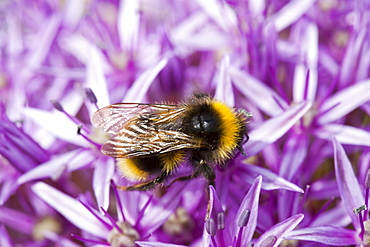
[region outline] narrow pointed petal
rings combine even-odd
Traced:
[[[76,226],[81,229],[96,236],[101,238],[106,239],[108,233],[108,229],[95,217],[78,201],[54,188],[42,182],[39,182],[32,186],[34,193],[46,202],[55,209],[67,219]]]
[[[185,245],[170,244],[159,242],[148,242],[140,241],[136,241],[135,243],[140,246],[143,247],[185,247]]]
[[[235,103],[233,90],[230,75],[229,76],[228,71],[230,64],[230,59],[228,56],[224,56],[220,63],[220,67],[216,76],[215,80],[216,84],[216,88],[214,98],[215,98],[222,101],[228,105],[233,107]]]
[[[4,226],[5,225],[0,225],[0,246],[5,247],[10,247],[15,246],[12,242],[10,237]]]
[[[59,30],[60,25],[62,20],[60,15],[53,15],[49,20],[44,22],[43,25],[45,25],[44,28],[40,28],[41,31],[33,41],[32,48],[33,48],[28,59],[27,60],[27,64],[31,65],[32,66],[39,66],[43,62],[45,58],[48,54],[50,50],[49,50]]]
[[[186,45],[191,42],[188,37],[193,37],[193,34],[208,22],[208,18],[206,14],[202,12],[198,11],[198,12],[193,13],[186,18],[175,27],[174,29],[170,30],[170,38],[174,45],[181,47],[181,46]]]
[[[150,86],[153,81],[157,76],[161,70],[165,67],[168,61],[168,59],[166,58],[162,58],[155,66],[148,69],[142,73],[140,75],[135,81],[128,91],[127,92],[122,101],[123,102],[141,102],[146,94]]]
[[[317,1],[315,0],[309,0],[305,1],[295,0],[290,2],[286,5],[278,12],[270,16],[266,21],[267,25],[265,26],[270,26],[270,25],[274,26],[274,27],[277,32],[281,31],[286,28],[293,24],[294,22],[307,12],[310,7]]]
[[[284,155],[282,158],[281,165],[279,171],[279,175],[289,181],[292,179],[299,170],[305,159],[307,154],[308,148],[308,136],[304,133],[298,133],[294,132],[289,138],[286,142],[284,149]]]
[[[85,37],[79,34],[73,34],[67,38],[63,38],[58,42],[61,47],[72,55],[82,63],[84,64],[88,64],[90,56],[89,52],[94,52],[96,56],[97,55],[101,57],[99,60],[105,71],[108,67],[108,65],[103,59],[103,55],[97,47],[89,40]],[[94,91],[97,89],[91,89]]]
[[[82,138],[78,136],[77,131],[77,124],[73,122],[60,112],[49,112],[41,110],[34,108],[25,108],[25,114],[33,120],[37,124],[44,129],[50,131],[54,136],[71,143],[81,146],[86,146],[86,141]]]
[[[217,214],[225,211],[223,209],[221,203],[217,195],[215,188],[213,186],[209,186],[210,199],[211,203],[210,208],[210,213],[212,217],[212,214],[217,215]]]
[[[153,232],[161,226],[165,221],[174,211],[178,205],[182,196],[183,186],[172,186],[172,189],[169,191],[155,203],[151,203],[147,209],[151,213],[143,217],[140,221],[138,226],[137,224],[137,229],[145,229],[149,233]]]
[[[317,227],[313,227],[295,230],[285,235],[284,238],[288,239],[297,240],[312,241],[314,242],[332,246],[343,246],[354,245],[360,243],[360,240],[357,235],[356,231],[332,226],[319,226]]]
[[[95,47],[91,47],[86,51],[88,55],[86,74],[86,78],[87,82],[86,87],[90,88],[94,93],[99,100],[97,103],[100,107],[104,107],[110,104],[109,91],[108,93],[107,83],[104,72],[103,68],[104,68],[102,60],[102,56],[100,52]]]
[[[0,206],[4,204],[13,194],[18,188],[19,187],[17,183],[16,182],[17,177],[15,176],[10,178],[8,178],[4,183],[3,181],[2,186],[0,190]]]
[[[288,190],[296,192],[303,193],[303,191],[301,188],[294,184],[277,175],[271,171],[267,169],[260,167],[252,165],[246,165],[244,166],[243,167],[243,171],[238,172],[238,176],[244,181],[252,184],[254,180],[257,176],[261,175],[263,179],[262,184],[262,188],[266,190],[274,190],[281,189]]]
[[[287,110],[283,113],[272,118],[266,121],[259,125],[256,129],[252,130],[249,134],[249,140],[243,147],[246,151],[248,155],[252,155],[257,153],[263,149],[266,146],[273,143],[286,133],[291,127],[299,121],[303,116],[311,108],[312,104],[311,102],[303,102],[294,106]]]
[[[98,160],[97,160],[95,164],[95,168],[93,178],[93,186],[94,192],[97,202],[97,204],[105,210],[108,210],[109,203],[109,199],[111,182],[110,182],[113,176],[115,170],[115,166],[114,159],[110,159],[102,158]]]
[[[76,27],[79,23],[81,19],[84,15],[85,5],[86,3],[82,1],[67,1],[65,4],[65,14],[63,20],[63,24],[67,26],[72,29],[76,28]]]
[[[87,150],[82,151],[80,150],[74,150],[74,151],[53,157],[51,160],[40,165],[19,177],[16,184],[20,185],[27,182],[39,179],[48,178],[58,179],[59,176],[64,172],[71,172],[75,170],[79,169],[91,163],[95,160],[95,157],[91,155],[91,151]]]
[[[228,31],[233,28],[236,28],[237,20],[237,18],[234,11],[228,5],[221,1],[215,0],[201,1],[203,0],[197,0],[197,2],[203,9],[211,19],[219,25],[224,31]]]
[[[121,47],[123,50],[132,52],[136,51],[138,43],[139,28],[140,20],[140,6],[139,1],[122,1],[119,5],[119,10],[117,22],[118,34],[119,34]]]
[[[341,144],[333,137],[334,155],[334,161],[336,178],[341,197],[348,215],[352,218],[352,223],[355,229],[359,229],[360,225],[358,216],[354,212],[353,214],[353,209],[358,207],[363,204],[364,204],[365,200],[358,182],[353,170],[352,166]]]
[[[236,215],[236,220],[240,219],[244,211],[247,210],[250,212],[248,222],[242,236],[241,242],[242,246],[247,246],[247,244],[251,241],[257,225],[258,210],[258,206],[259,200],[262,181],[262,176],[258,176],[255,180],[241,204]],[[238,222],[235,223],[238,225]]]
[[[286,103],[277,93],[267,86],[262,82],[250,75],[243,71],[238,70],[234,67],[230,66],[230,70],[229,72],[232,80],[235,86],[250,100],[251,100],[253,104],[259,108],[264,112],[270,116],[277,116],[283,112],[283,110],[288,108]]]
[[[321,124],[325,124],[339,119],[350,112],[359,107],[366,102],[370,100],[370,80],[364,80],[366,81],[359,82],[336,93],[325,101],[322,105],[319,110],[319,115],[317,121]]]
[[[263,15],[267,3],[265,1],[261,0],[252,0],[254,1],[250,1],[249,0],[248,5],[250,9],[250,12],[257,16],[262,15]]]
[[[304,64],[298,64],[295,69],[293,87],[293,98],[294,102],[300,102],[304,100],[315,100],[317,87],[317,79],[318,50],[318,27],[314,24],[310,23],[307,26],[302,38],[301,38],[303,43],[301,48],[303,54],[302,54],[305,58]],[[307,72],[309,76],[307,81]]]
[[[347,227],[350,223],[351,225],[351,219],[349,215],[347,213],[343,205],[345,203],[341,202],[335,208],[324,211],[326,212],[321,213],[319,217],[316,217],[314,221],[310,223],[310,227],[314,227],[326,225],[330,225],[334,227]]]
[[[354,73],[358,68],[358,64],[357,62],[363,51],[362,49],[364,41],[368,39],[367,36],[368,34],[366,28],[361,28],[357,34],[352,36],[352,37],[353,38],[348,41],[349,44],[345,47],[347,47],[346,52],[342,60],[340,71],[339,82],[342,85],[348,85],[354,78],[353,77]]]
[[[24,233],[28,233],[28,234],[32,232],[33,228],[37,221],[37,218],[20,211],[5,207],[0,207],[0,220],[1,224],[5,224],[5,225]]]
[[[313,134],[319,138],[326,139],[330,140],[333,135],[337,141],[343,144],[346,144],[360,146],[370,146],[370,134],[368,131],[358,128],[350,126],[335,124],[327,124],[323,126],[314,130]]]
[[[279,223],[272,227],[260,236],[254,244],[254,246],[278,246],[288,233],[292,231],[302,220],[305,216],[302,214],[298,214],[296,215],[291,217]]]

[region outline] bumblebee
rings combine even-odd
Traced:
[[[187,102],[176,104],[153,104],[121,103],[110,105],[95,112],[92,117],[92,124],[103,127],[103,129],[113,137],[100,148],[103,154],[116,158],[118,168],[124,177],[130,180],[142,182],[132,186],[120,186],[119,188],[125,190],[138,190],[143,191],[153,189],[156,185],[160,184],[183,163],[188,162],[192,167],[193,173],[188,176],[180,177],[171,182],[192,179],[201,176],[205,177],[210,185],[214,183],[215,177],[214,166],[218,164],[222,166],[226,161],[233,157],[238,150],[243,151],[241,145],[248,140],[247,129],[246,125],[251,116],[248,112],[229,107],[223,103],[205,94],[195,94]]]

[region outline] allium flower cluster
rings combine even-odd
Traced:
[[[50,0],[3,0],[0,6],[0,246],[208,246],[218,247],[229,246],[370,246],[369,200],[370,176],[370,2],[366,0],[349,1],[343,0],[242,1],[236,0],[137,0],[54,1]],[[91,116],[97,109],[118,102],[180,102],[199,92],[208,94],[228,105],[247,110],[254,116],[248,125],[249,141],[243,144],[244,155],[239,153],[223,167],[215,167],[216,175],[215,186],[208,186],[204,178],[176,182],[169,186],[159,186],[152,191],[123,191],[116,188],[131,184],[116,169],[115,160],[102,154],[99,149],[110,137],[91,123]],[[170,176],[189,173],[189,167],[183,165]]]

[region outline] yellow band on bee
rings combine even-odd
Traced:
[[[221,102],[217,101],[212,101],[211,104],[212,108],[216,111],[219,116],[221,120],[219,126],[222,133],[220,136],[220,147],[219,145],[220,156],[224,159],[228,157],[237,146],[240,137],[240,133],[242,126],[241,127],[242,122],[238,118],[237,113],[229,107]]]
[[[131,181],[140,181],[147,180],[149,177],[149,173],[139,169],[136,163],[136,159],[117,158],[117,162],[116,164],[121,174],[126,178]]]
[[[164,171],[169,174],[170,173],[184,160],[185,156],[185,151],[183,150],[179,150],[181,151],[176,151],[172,152],[164,153],[160,155],[161,162],[163,165],[163,171]]]

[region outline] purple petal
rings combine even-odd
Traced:
[[[32,189],[36,195],[37,195],[55,209],[74,225],[83,230],[96,236],[101,238],[106,239],[108,234],[108,230],[103,223],[91,214],[80,202],[48,185],[42,182],[39,182],[32,186]]]
[[[231,29],[235,28],[237,24],[237,18],[234,11],[228,5],[221,1],[215,0],[209,0],[207,1],[197,1],[197,2],[210,18],[222,28],[223,30],[228,31]]]
[[[33,39],[34,44],[32,44],[32,51],[26,63],[32,66],[36,66],[41,65],[41,64],[50,51],[51,50],[49,50],[59,30],[59,27],[61,23],[61,16],[59,15],[53,15],[51,18],[43,23],[45,25],[44,28],[40,28],[40,33],[36,36],[38,37]],[[27,70],[22,70],[25,71]]]
[[[279,171],[279,175],[284,178],[290,181],[295,175],[300,168],[307,154],[308,146],[308,139],[306,133],[297,133],[294,131],[289,137],[289,138],[286,142],[284,149],[284,155],[282,158],[281,165]]]
[[[19,177],[16,184],[20,185],[25,183],[31,181],[44,178],[49,178],[57,179],[64,172],[71,172],[81,168],[88,165],[93,162],[96,158],[92,156],[90,150],[75,150],[68,153],[53,157],[51,160],[40,165]]]
[[[362,47],[363,47],[364,40],[367,40],[367,33],[366,28],[364,29],[359,29],[354,36],[353,34],[351,38],[348,42],[348,44],[346,47],[346,52],[343,58],[342,59],[340,71],[339,83],[342,85],[346,85],[351,82],[354,78],[353,79],[354,71],[356,71],[357,70],[358,62],[357,62],[363,51]],[[365,70],[368,71],[368,68]]]
[[[25,108],[25,113],[29,118],[43,129],[48,131],[53,134],[51,135],[71,143],[81,146],[86,146],[86,141],[82,138],[77,135],[77,125],[69,119],[62,113],[58,111],[50,112],[45,111],[34,108]]]
[[[100,55],[98,56],[102,56],[101,52],[99,52],[100,50],[90,41],[83,36],[78,34],[73,34],[67,38],[63,38],[59,41],[59,45],[65,50],[77,59],[84,64],[87,64],[89,59],[89,52],[90,52],[95,49],[94,53]],[[101,63],[105,63],[103,59],[99,59]],[[103,64],[104,68],[108,66],[107,64]],[[85,79],[86,74],[86,72],[84,77]],[[94,91],[95,91],[93,87],[92,89]]]
[[[7,34],[8,39],[8,43],[7,52],[8,53],[10,57],[17,56],[17,54],[21,53],[24,48],[23,45],[22,34],[21,25],[19,25],[19,22],[17,18],[14,18],[11,14],[7,14],[9,15],[6,15],[6,25],[8,26],[6,36]]]
[[[322,105],[319,110],[319,114],[317,118],[318,123],[325,124],[339,119],[355,109],[359,107],[366,102],[370,100],[370,80],[366,80],[355,84],[340,91],[336,93],[325,101]]]
[[[129,52],[133,52],[137,49],[138,41],[139,30],[140,18],[140,5],[138,1],[123,1],[125,2],[120,2],[119,6],[119,10],[117,24],[118,33],[120,38],[120,42],[122,49]]]
[[[311,23],[304,26],[305,30],[304,34],[298,33],[302,51],[302,56],[305,56],[305,65],[299,63],[295,68],[293,90],[293,102],[300,102],[304,100],[315,100],[316,95],[317,83],[318,78],[317,77],[318,50],[318,29],[316,25]],[[309,73],[308,80],[307,79],[307,73]]]
[[[104,107],[110,104],[109,91],[108,93],[107,83],[103,69],[104,68],[102,60],[102,54],[94,47],[90,45],[87,49],[84,49],[88,55],[87,56],[88,58],[86,62],[86,81],[87,79],[86,87],[91,88],[98,100],[98,104],[100,107]]]
[[[143,205],[146,204],[147,201],[151,200],[152,196],[150,196],[150,194],[138,191],[127,191],[117,190],[117,194],[118,194],[117,200],[119,199],[121,204],[117,203],[116,207],[118,212],[118,220],[122,221],[125,220],[129,222],[130,224],[134,225],[137,220],[139,219]],[[119,184],[116,183],[114,184],[126,186],[127,184],[123,183],[123,180],[120,180]],[[120,206],[118,205],[123,205],[122,212]],[[118,174],[114,174],[117,175],[114,177],[116,177],[120,176]],[[124,181],[127,183],[126,179]],[[117,181],[117,179],[113,180]]]
[[[370,56],[370,49],[367,48],[367,49],[360,50],[359,56],[360,56],[357,72],[356,80],[364,80],[368,78],[368,69],[370,66],[370,60],[368,59]]]
[[[168,61],[168,59],[167,58],[163,58],[153,67],[150,68],[140,74],[140,75],[129,89],[123,99],[122,102],[141,102],[144,98],[150,86],[153,81],[157,76],[161,70],[165,67]]]
[[[188,16],[173,29],[171,31],[170,36],[171,40],[175,46],[184,43],[186,43],[188,38],[195,32],[208,22],[208,19],[204,12],[197,12]]]
[[[255,178],[260,175],[263,177],[262,186],[263,189],[268,190],[275,190],[279,189],[288,190],[296,192],[303,193],[303,191],[301,188],[294,184],[277,175],[271,171],[267,169],[253,165],[246,165],[241,168],[244,169],[236,174],[241,178],[239,179],[241,179],[246,182],[252,184]]]
[[[172,186],[170,190],[155,203],[151,203],[146,210],[151,213],[146,214],[138,223],[137,227],[138,231],[144,228],[147,233],[151,233],[160,227],[175,210],[179,204],[182,194],[184,187],[182,186]]]
[[[338,64],[331,55],[327,54],[327,51],[325,50],[320,50],[319,57],[319,62],[332,76],[336,76],[337,75],[339,70],[339,66]]]
[[[354,225],[355,229],[359,229],[359,219],[357,215],[353,213],[353,209],[358,207],[364,204],[365,200],[358,182],[353,170],[352,166],[343,148],[339,142],[333,137],[334,154],[334,158],[335,170],[336,178],[341,196],[343,202],[348,215],[352,218],[352,224]]]
[[[11,176],[10,174],[6,174],[9,176],[7,180],[4,182],[2,184],[0,191],[0,205],[2,205],[9,199],[18,188],[19,187],[17,183],[16,184],[17,176]]]
[[[216,83],[216,86],[214,98],[215,98],[222,101],[228,105],[230,106],[234,106],[235,102],[233,90],[231,81],[230,76],[227,72],[230,65],[230,59],[228,56],[224,56],[220,63],[220,67],[218,71],[217,72],[215,79]]]
[[[330,140],[332,136],[334,136],[338,142],[342,143],[342,144],[370,146],[370,134],[368,131],[354,127],[336,124],[327,124],[319,128],[315,129],[313,133],[318,137],[323,139],[327,139]]]
[[[231,41],[231,37],[220,31],[214,28],[214,24],[210,24],[208,17],[202,12],[198,11],[188,17],[173,30],[171,30],[170,38],[173,44],[179,48],[210,51],[214,51],[216,49],[221,49],[226,46],[230,46]],[[207,26],[211,26],[211,28],[206,28]],[[200,33],[199,29],[203,29]]]
[[[327,225],[329,225],[337,227],[345,227],[351,224],[351,219],[347,213],[343,205],[343,202],[340,202],[335,208],[328,210],[318,215],[317,216],[310,224],[311,227]]]
[[[370,115],[370,102],[367,102],[362,105],[361,106],[362,109],[369,115]]]
[[[357,231],[331,226],[320,226],[318,227],[313,227],[296,230],[286,234],[283,238],[297,240],[312,241],[328,245],[339,246],[343,246],[354,245],[360,243],[360,241],[358,238],[358,234],[355,232]]]
[[[259,108],[264,112],[270,116],[277,116],[282,113],[284,109],[288,108],[286,102],[274,91],[256,78],[248,74],[247,72],[239,70],[234,67],[230,66],[229,72],[232,80],[234,84],[253,104]]]
[[[281,114],[274,117],[260,124],[257,128],[252,130],[249,134],[250,140],[242,147],[246,151],[248,155],[252,155],[257,153],[263,149],[266,146],[273,143],[286,133],[304,114],[308,112],[312,105],[312,102],[303,102],[298,104],[287,110]]]
[[[159,242],[148,242],[140,241],[136,241],[135,243],[140,246],[143,247],[185,247],[185,245],[170,244]]]
[[[9,235],[4,226],[5,225],[0,225],[0,246],[5,247],[10,247],[15,246],[11,241],[11,239]]]
[[[270,243],[272,244],[267,246],[279,246],[280,242],[284,239],[286,235],[290,232],[301,222],[305,215],[301,214],[297,214],[297,215],[291,217],[279,223],[272,227],[260,236],[255,243],[254,246],[265,246],[266,243]]]
[[[63,21],[63,25],[68,26],[68,28],[73,29],[78,25],[81,19],[84,15],[85,11],[85,5],[83,2],[77,1],[67,1],[65,5],[65,13]]]
[[[249,210],[250,213],[248,222],[242,236],[241,242],[242,246],[247,246],[247,244],[251,241],[257,225],[258,210],[258,206],[260,194],[262,180],[262,176],[258,176],[253,183],[247,194],[244,198],[240,206],[236,215],[236,220],[237,220],[236,224],[238,225],[238,220],[242,215],[242,214],[245,210]]]
[[[73,240],[75,239],[69,239],[65,237],[51,231],[47,231],[44,233],[44,237],[49,240],[55,242],[53,243],[58,243],[58,245],[62,246],[75,247],[79,247],[82,245],[75,243]],[[99,247],[99,245],[94,245],[94,247]],[[104,247],[106,246],[102,246],[100,247]]]
[[[263,15],[266,6],[266,2],[262,0],[253,0],[255,1],[250,1],[248,2],[248,6],[250,10],[251,13],[257,16]]]
[[[37,219],[34,217],[13,209],[5,207],[0,207],[0,222],[5,225],[17,230],[17,231],[22,232],[27,234],[31,234],[36,223],[37,223]]]
[[[317,200],[327,200],[331,198],[332,197],[339,197],[339,192],[337,184],[338,183],[334,180],[320,179],[320,180],[313,182],[310,186],[310,195],[312,199]]]
[[[296,1],[291,1],[282,8],[281,10],[274,14],[269,17],[266,21],[266,26],[270,26],[270,25],[274,26],[274,27],[277,32],[281,31],[286,28],[293,24],[298,19],[307,12],[310,7],[312,6],[315,1],[316,0],[309,0],[305,1],[295,0]]]
[[[104,209],[108,211],[110,191],[111,182],[110,182],[113,176],[115,169],[115,164],[114,159],[108,158],[110,159],[103,158],[101,158],[95,162],[95,166],[93,178],[93,186],[94,192],[97,202],[98,205]]]
[[[224,211],[222,207],[221,203],[218,197],[214,187],[213,186],[209,186],[210,200],[210,207],[209,212],[210,210],[210,216],[217,216],[217,214],[222,213],[224,213]]]
[[[292,45],[292,43],[285,40],[277,40],[276,48],[279,55],[282,59],[282,60],[286,60],[290,61],[294,59],[299,56],[299,47]]]
[[[206,218],[206,221],[204,225],[205,229],[205,230],[208,234],[208,238],[223,236],[224,232],[222,231],[225,227],[225,223],[224,219],[225,213],[223,209],[220,201],[213,186],[209,186],[209,217]],[[230,239],[229,235],[226,239]],[[204,239],[205,242],[208,239]]]

